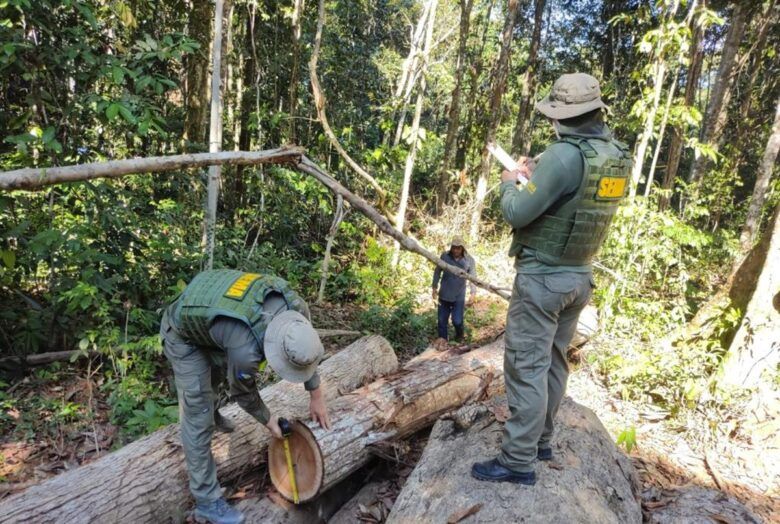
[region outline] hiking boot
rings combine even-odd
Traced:
[[[207,503],[197,504],[194,513],[194,518],[197,523],[201,524],[205,523],[218,524],[242,524],[246,521],[244,515],[237,509],[229,505],[223,497]]]
[[[541,461],[549,461],[553,460],[553,452],[552,448],[538,448],[537,459]]]
[[[235,425],[228,419],[224,417],[220,414],[218,410],[214,410],[214,420],[217,431],[224,433],[232,433],[235,429]]]
[[[519,472],[510,470],[499,463],[497,459],[493,459],[485,462],[475,463],[472,467],[471,472],[471,476],[479,480],[497,482],[508,482],[527,485],[534,485],[536,481],[535,471],[525,472]]]

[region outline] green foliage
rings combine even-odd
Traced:
[[[174,422],[178,420],[178,405],[161,405],[150,399],[146,399],[141,410],[133,410],[133,416],[127,420],[128,432],[132,435],[145,435]]]
[[[632,450],[636,445],[636,428],[633,426],[621,432],[616,441],[617,446],[625,446],[626,452],[630,454]]]
[[[430,334],[435,333],[436,325],[436,313],[432,310],[418,313],[418,307],[412,296],[407,295],[398,300],[390,308],[372,304],[366,311],[361,314],[359,321],[361,330],[381,334],[390,341],[394,348],[410,350],[415,353],[425,348],[430,340]]]

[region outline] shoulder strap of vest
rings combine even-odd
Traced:
[[[587,158],[592,158],[598,155],[597,151],[590,145],[587,138],[582,137],[568,136],[564,136],[555,142],[566,143],[573,145],[579,149],[583,155]]]
[[[617,140],[613,138],[611,141],[612,144],[621,151],[623,158],[627,158],[630,157],[630,153],[628,144],[625,143]]]

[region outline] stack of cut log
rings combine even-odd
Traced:
[[[588,409],[568,401],[561,408],[554,444],[557,460],[550,465],[538,466],[539,482],[533,487],[505,484],[478,483],[467,475],[471,462],[495,456],[500,441],[501,425],[483,403],[488,398],[495,403],[503,391],[503,346],[502,339],[464,354],[426,352],[399,369],[392,347],[379,335],[360,339],[324,362],[319,369],[331,411],[332,427],[329,432],[308,424],[316,436],[326,465],[321,496],[312,502],[295,507],[276,497],[260,496],[240,501],[249,522],[324,522],[338,512],[338,522],[349,522],[349,507],[362,504],[347,500],[357,492],[364,498],[366,490],[361,490],[360,471],[370,461],[373,447],[407,437],[421,429],[434,425],[426,450],[392,508],[387,522],[453,522],[470,518],[472,522],[641,522],[641,509],[635,495],[635,474],[630,461],[619,452],[596,416]],[[60,475],[0,502],[0,522],[134,522],[182,522],[192,504],[176,424],[131,444],[92,463]],[[235,433],[216,436],[212,447],[223,486],[246,474],[266,475],[264,461],[269,433],[233,405],[222,412],[237,424]],[[303,387],[281,382],[260,391],[272,412],[303,418],[307,413],[307,399]]]

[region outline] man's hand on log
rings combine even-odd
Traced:
[[[317,422],[323,429],[330,430],[330,420],[324,396],[320,387],[310,392],[310,413],[313,421]]]
[[[280,416],[274,415],[272,415],[265,427],[270,431],[273,437],[277,439],[282,439],[283,437],[278,421]]]

